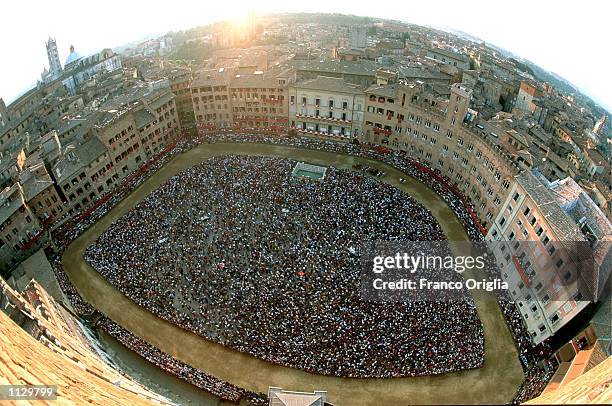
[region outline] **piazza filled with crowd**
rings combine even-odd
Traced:
[[[398,189],[359,172],[328,168],[325,178],[321,181],[291,176],[295,161],[271,157],[230,155],[211,158],[172,177],[109,227],[85,252],[85,259],[112,284],[137,303],[170,322],[227,346],[279,364],[327,375],[355,377],[390,377],[440,374],[481,366],[484,359],[484,335],[473,301],[442,301],[383,303],[362,300],[360,296],[358,247],[363,240],[406,241],[444,240],[444,235],[438,223],[428,210]]]
[[[484,241],[483,231],[472,214],[471,205],[461,194],[449,184],[449,180],[439,176],[398,151],[381,151],[366,145],[356,145],[325,140],[320,140],[304,137],[293,137],[263,134],[216,131],[194,137],[184,136],[181,140],[159,156],[145,164],[141,170],[126,179],[111,193],[91,209],[78,215],[53,232],[53,237],[56,245],[53,253],[49,252],[49,256],[54,258],[52,262],[53,269],[63,290],[78,313],[83,315],[92,314],[95,310],[90,304],[83,300],[65,272],[60,260],[64,249],[146,179],[155,175],[157,170],[175,157],[192,149],[210,143],[253,143],[277,145],[358,156],[387,164],[420,181],[434,191],[446,202],[463,225],[466,232],[472,241]],[[534,347],[529,339],[528,334],[514,303],[510,298],[500,297],[498,301],[503,315],[515,341],[526,378],[510,403],[517,404],[522,403],[540,394],[548,381],[553,367],[547,366],[552,352],[545,343]],[[148,344],[125,330],[120,334],[115,332],[116,336],[138,341],[141,345],[127,346],[131,349],[166,371],[176,374],[176,370],[168,365],[166,357],[160,352],[147,350]],[[204,389],[214,394],[220,384],[211,377],[200,381]],[[235,392],[231,384],[224,382],[228,390],[228,396]],[[105,323],[98,326],[108,331],[113,324]],[[185,376],[180,377],[187,380]]]

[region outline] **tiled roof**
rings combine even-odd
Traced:
[[[576,224],[560,206],[553,192],[551,191],[529,171],[525,171],[515,177],[534,202],[559,240],[571,242],[586,241],[585,237],[579,232]]]
[[[427,80],[427,79],[448,80],[450,84],[451,76],[442,72],[435,71],[418,67],[401,67],[398,76],[401,78]]]
[[[134,112],[134,117],[137,129],[138,128],[139,129],[144,127],[148,124],[156,120],[155,116],[145,109],[141,109]]]
[[[6,188],[0,192],[0,224],[2,224],[25,203],[23,193],[21,187],[19,183],[15,183],[11,186]],[[5,203],[8,198],[15,195],[18,197],[12,200],[7,206]]]
[[[377,95],[388,97],[395,97],[397,93],[397,85],[395,84],[390,84],[388,85],[373,85],[366,89],[365,93],[371,93]]]
[[[299,89],[322,90],[322,91],[343,93],[360,94],[364,92],[364,87],[344,82],[343,78],[338,78],[322,76],[318,76],[317,78],[294,84],[291,86]]]
[[[20,182],[22,186],[24,195],[26,201],[30,201],[32,199],[41,192],[46,189],[53,186],[53,181],[45,169],[44,174],[39,175],[33,172],[36,167],[32,167],[27,170],[21,177]],[[41,165],[45,164],[40,163],[35,166]]]
[[[230,87],[235,88],[246,88],[250,87],[271,88],[278,87],[278,78],[287,71],[282,71],[275,69],[276,70],[253,74],[238,74],[231,78]]]
[[[561,207],[576,221],[583,219],[599,239],[612,233],[612,225],[605,215],[597,205],[577,183],[569,177],[564,179],[550,184],[550,189],[554,192]]]
[[[3,384],[50,384],[57,385],[57,400],[37,400],[36,404],[47,405],[66,404],[117,405],[149,405],[153,403],[153,399],[168,404],[163,398],[133,381],[130,377],[119,372],[102,360],[70,314],[48,297],[40,285],[33,280],[26,289],[28,294],[20,294],[9,287],[5,282],[0,280],[0,298],[3,292],[15,306],[23,312],[24,317],[31,319],[43,335],[47,337],[46,346],[38,341],[0,310],[0,374]],[[38,304],[36,310],[26,298],[35,298]]]
[[[58,182],[61,182],[71,177],[82,168],[88,165],[100,156],[104,154],[107,150],[103,143],[96,137],[91,137],[81,144],[77,146],[68,154],[54,166],[53,171]]]
[[[208,70],[203,70],[199,71],[194,75],[194,79],[192,81],[192,87],[212,86],[228,84],[232,73],[229,69],[210,69]]]
[[[527,404],[612,404],[612,376],[609,371],[612,371],[612,357],[608,357],[605,361],[596,366],[587,372],[568,383],[560,386],[556,389],[545,393],[525,403]]]
[[[379,67],[379,65],[372,61],[363,60],[355,61],[349,61],[327,60],[322,61],[302,60],[292,60],[288,64],[299,71],[317,71],[323,74],[324,72],[355,75],[374,76],[376,71]]]

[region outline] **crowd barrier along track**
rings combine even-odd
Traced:
[[[475,224],[484,237],[488,231],[480,222],[477,216],[469,203],[467,203],[463,195],[455,186],[448,183],[446,179],[434,171],[427,167],[414,160],[411,160],[412,164],[416,166],[420,170],[432,176],[444,186],[448,190],[452,192],[462,203],[470,215]]]
[[[483,236],[486,236],[487,230],[480,222],[476,214],[461,192],[453,185],[449,184],[446,179],[428,167],[411,158],[407,158],[416,168],[434,178],[446,189],[454,194],[461,202],[472,219],[474,223]],[[149,167],[174,149],[180,141],[179,139],[159,153],[154,157],[138,168],[122,181],[122,185],[127,184],[135,178],[143,174]],[[66,223],[70,223],[69,228],[87,219],[101,206],[114,196],[115,190],[106,194],[72,221]],[[22,250],[26,250],[32,247],[38,239],[44,235],[44,230],[43,229],[22,246]],[[259,135],[270,135],[267,131],[255,132]],[[377,151],[380,153],[387,153],[391,151]],[[226,133],[231,133],[234,131],[222,131]],[[57,233],[61,234],[61,230]]]
[[[136,177],[143,174],[147,169],[151,173],[146,173],[147,177],[156,173],[157,173],[158,167],[151,168],[151,165],[155,164],[162,157],[167,158],[164,154],[170,154],[170,159],[178,153],[187,151],[202,144],[206,149],[206,139],[191,139],[193,140],[186,139],[185,142],[176,143],[170,146],[163,151],[155,158],[151,160],[128,178],[116,189],[114,195],[118,197],[109,202],[110,205],[114,207],[118,201],[117,199],[124,197],[124,194],[129,193],[140,185],[141,179],[138,179],[137,183],[132,182],[131,184],[128,180],[132,180]],[[100,215],[100,209],[103,204],[109,201],[110,197],[96,206],[99,211],[90,210],[86,213],[81,214],[79,217],[83,222],[85,224],[79,224],[73,223],[71,224],[77,228],[77,234],[72,233],[75,230],[67,230],[71,234],[67,243],[69,243],[75,238],[76,238],[90,225],[89,218],[92,214]],[[270,140],[268,142],[264,142],[264,140],[258,140],[254,139],[250,142],[266,144],[297,148],[295,145],[284,145],[281,143],[275,143]],[[244,143],[240,141],[234,141],[231,139],[226,140],[228,144],[237,143]],[[300,149],[308,149],[307,147],[303,146],[304,147],[296,146]],[[232,147],[229,145],[229,151],[225,153],[230,153]],[[110,209],[110,207],[102,207],[105,212],[107,208]],[[166,161],[162,160],[161,164],[165,165]],[[417,178],[416,180],[420,183],[424,183]],[[220,138],[219,143],[225,143]],[[424,391],[423,395],[427,394],[429,391]],[[370,157],[370,159],[375,159],[380,161],[380,158],[378,159]],[[392,164],[386,163],[392,167],[395,167]],[[173,152],[173,148],[177,148],[177,150]],[[427,396],[433,396],[430,392]],[[316,148],[309,148],[316,151]],[[428,174],[430,173],[426,171],[422,171]],[[331,385],[332,389],[335,385],[335,384]],[[499,351],[493,351],[494,354]],[[411,384],[408,390],[411,390]],[[472,223],[472,227],[476,226]],[[222,134],[224,132],[218,132]],[[364,158],[368,158],[366,155]],[[470,219],[470,216],[466,217]],[[434,397],[430,399],[436,399]],[[427,187],[426,182],[425,185]]]
[[[406,157],[405,159],[413,164],[419,170],[433,177],[446,189],[451,192],[459,199],[474,222],[477,228],[484,237],[488,232],[487,228],[482,225],[478,217],[465,197],[457,188],[457,187],[449,183],[447,179],[428,167],[411,158]],[[212,136],[219,133],[232,134],[242,134],[242,131],[226,130],[215,130],[208,128],[200,129],[199,135]],[[288,137],[288,134],[280,134],[262,129],[260,130],[249,131],[249,132],[257,135],[272,136],[283,136]],[[382,147],[378,146],[376,152],[383,154],[391,152],[392,150],[386,147]],[[359,144],[364,149],[368,148],[370,149],[375,146],[368,144]],[[402,172],[401,168],[395,168]],[[271,145],[277,145],[272,143],[271,143]]]

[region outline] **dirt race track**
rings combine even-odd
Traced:
[[[420,183],[411,179],[401,185],[398,178],[407,176],[382,163],[345,155],[287,147],[257,144],[213,144],[203,145],[177,157],[163,167],[156,175],[145,182],[66,249],[62,260],[66,272],[84,299],[110,318],[146,341],[180,360],[209,374],[250,390],[267,393],[269,385],[286,389],[303,391],[328,390],[329,401],[339,406],[366,405],[387,405],[469,403],[506,403],[513,397],[523,378],[521,367],[513,341],[497,304],[491,301],[477,301],[478,313],[485,330],[485,363],[483,368],[438,376],[389,379],[353,379],[322,376],[269,363],[209,341],[161,319],[135,304],[111,285],[83,260],[83,251],[94,240],[116,219],[120,217],[162,183],[180,171],[214,155],[235,154],[274,155],[321,165],[349,168],[357,162],[384,170],[387,174],[382,180],[400,188],[432,211],[451,241],[466,241],[467,235],[449,207],[432,191]]]

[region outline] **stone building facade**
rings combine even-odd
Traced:
[[[364,87],[348,83],[341,78],[320,76],[315,79],[308,80],[290,85],[289,90],[289,125],[299,133],[316,136],[325,136],[346,139],[361,137],[363,129],[362,127],[365,105]]]
[[[285,69],[274,69],[266,72],[258,71],[251,74],[235,74],[231,80],[229,89],[232,114],[232,121],[235,127],[242,128],[268,129],[274,131],[285,131],[287,127],[287,106],[288,84],[292,79],[291,70]]]
[[[24,258],[27,254],[32,252],[32,248],[44,237],[43,226],[27,204],[22,186],[17,182],[1,191],[0,192],[0,270],[10,267],[16,264],[18,260]]]
[[[403,82],[398,84],[383,86],[372,86],[366,92],[366,109],[364,121],[364,133],[360,141],[399,150],[449,179],[450,183],[457,187],[472,204],[484,227],[488,227],[497,215],[519,169],[517,164],[502,153],[497,145],[469,123],[471,113],[469,106],[471,91],[457,83],[451,87],[451,100],[441,100],[426,91],[425,85]]]
[[[511,155],[512,148],[508,148],[501,142],[493,142],[481,128],[472,124],[473,113],[470,108],[471,91],[458,84],[452,85],[450,100],[441,100],[426,91],[425,86],[406,82],[395,85],[374,86],[367,89],[363,142],[379,145],[400,151],[445,177],[471,202],[483,226],[488,229],[487,240],[492,242],[495,247],[494,253],[504,280],[509,283],[509,290],[519,309],[534,342],[539,343],[557,332],[596,299],[596,284],[605,270],[602,264],[594,263],[587,266],[576,257],[575,252],[581,248],[589,249],[589,243],[579,226],[580,219],[569,216],[540,179],[534,176],[519,155]],[[610,246],[604,242],[610,238],[609,227],[599,237],[604,241],[596,247],[605,255]]]
[[[196,123],[196,127],[200,129],[207,128],[230,128],[233,124],[229,89],[231,73],[222,69],[216,70],[200,71],[192,82],[191,89],[191,94]]]
[[[594,267],[588,271],[578,252],[590,245],[575,223],[556,203],[554,195],[528,170],[517,176],[487,236],[487,240],[495,242],[495,255],[505,278],[509,285],[509,291],[519,310],[534,342],[538,343],[553,335],[590,303],[595,297],[587,286],[580,282],[581,273],[594,271]]]

